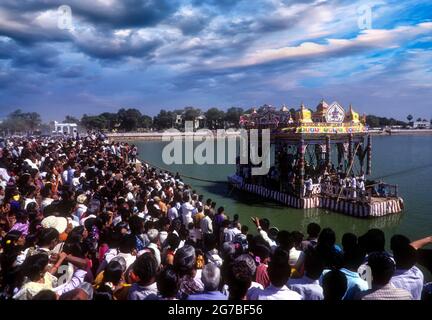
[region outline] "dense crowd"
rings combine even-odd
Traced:
[[[257,230],[249,230],[236,214],[228,214],[223,207],[197,193],[176,174],[158,170],[136,161],[137,149],[133,144],[109,142],[102,134],[90,133],[85,137],[72,139],[62,138],[13,138],[0,141],[0,279],[2,299],[36,300],[175,300],[344,300],[431,299],[431,284],[425,284],[423,272],[416,266],[420,263],[430,268],[430,251],[422,247],[432,243],[432,237],[412,241],[402,235],[394,235],[390,240],[390,252],[386,251],[385,235],[380,229],[372,229],[358,237],[351,233],[344,234],[338,246],[334,230],[309,223],[305,235],[298,231],[279,230],[266,219],[252,218]]]

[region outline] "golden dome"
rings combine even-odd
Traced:
[[[359,123],[360,121],[360,117],[358,113],[354,111],[351,104],[350,103],[348,115],[347,116],[347,120],[352,122],[355,123]]]
[[[312,114],[310,110],[305,107],[303,103],[302,102],[300,109],[297,111],[296,115],[296,119],[301,123],[312,123]]]

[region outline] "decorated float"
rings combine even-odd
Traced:
[[[240,124],[248,133],[252,129],[269,129],[272,161],[269,173],[264,176],[251,175],[252,163],[242,164],[238,159],[235,174],[227,178],[233,188],[258,195],[264,198],[280,202],[287,206],[304,209],[322,208],[356,217],[378,217],[403,211],[403,200],[399,195],[397,186],[378,181],[368,180],[372,172],[372,139],[368,132],[365,116],[361,116],[350,106],[346,111],[337,101],[329,105],[323,99],[313,112],[302,104],[298,110],[289,109],[284,106],[279,110],[267,104],[240,117]]]

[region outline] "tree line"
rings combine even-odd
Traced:
[[[87,129],[96,129],[112,131],[114,130],[123,131],[149,130],[151,129],[158,130],[162,130],[182,125],[184,121],[194,121],[200,119],[205,122],[205,127],[212,129],[222,128],[228,125],[234,125],[238,124],[239,118],[244,112],[243,108],[232,107],[225,111],[215,108],[211,108],[206,111],[193,107],[189,106],[182,109],[172,110],[161,109],[157,115],[153,117],[143,114],[137,109],[121,109],[116,113],[110,113],[106,112],[98,115],[92,116],[84,114],[80,121],[73,119],[82,126]]]
[[[141,111],[135,108],[122,108],[115,113],[105,112],[98,115],[89,115],[85,114],[79,119],[70,115],[66,116],[63,122],[68,123],[76,123],[83,129],[92,129],[97,130],[125,132],[137,131],[160,130],[171,128],[180,128],[184,125],[184,121],[193,121],[197,120],[201,121],[200,125],[213,130],[216,129],[238,127],[240,116],[246,113],[250,113],[252,109],[245,110],[239,107],[230,107],[225,111],[215,107],[209,109],[205,111],[195,107],[188,106],[182,109],[172,110],[161,109],[157,115],[153,117],[142,113]],[[18,109],[7,116],[0,124],[0,130],[3,134],[24,133],[33,133],[43,131],[50,133],[52,129],[49,129],[54,123],[44,124],[39,113],[33,112],[24,112]],[[412,115],[407,116],[408,122],[401,121],[393,118],[380,117],[373,115],[366,116],[366,122],[370,127],[401,126],[405,127],[410,124],[413,119]],[[295,109],[290,109],[291,114],[295,112]]]

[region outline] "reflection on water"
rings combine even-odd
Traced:
[[[368,229],[376,228],[380,229],[393,228],[399,225],[403,215],[403,213],[394,214],[382,217],[361,219],[356,219],[365,223],[365,228]],[[303,210],[303,217],[300,224],[302,230],[306,230],[308,224],[313,222],[318,224],[323,225],[323,221],[326,215],[330,214],[330,211],[316,208],[309,209]],[[341,215],[338,218],[338,223],[341,223],[349,225],[351,221],[351,228],[344,232],[349,232],[358,233],[358,229],[356,224],[352,222],[353,218],[348,216]]]
[[[400,213],[392,214],[387,216],[370,219],[367,219],[370,221],[369,225],[369,229],[374,228],[383,229],[397,226],[400,222],[404,213]]]

